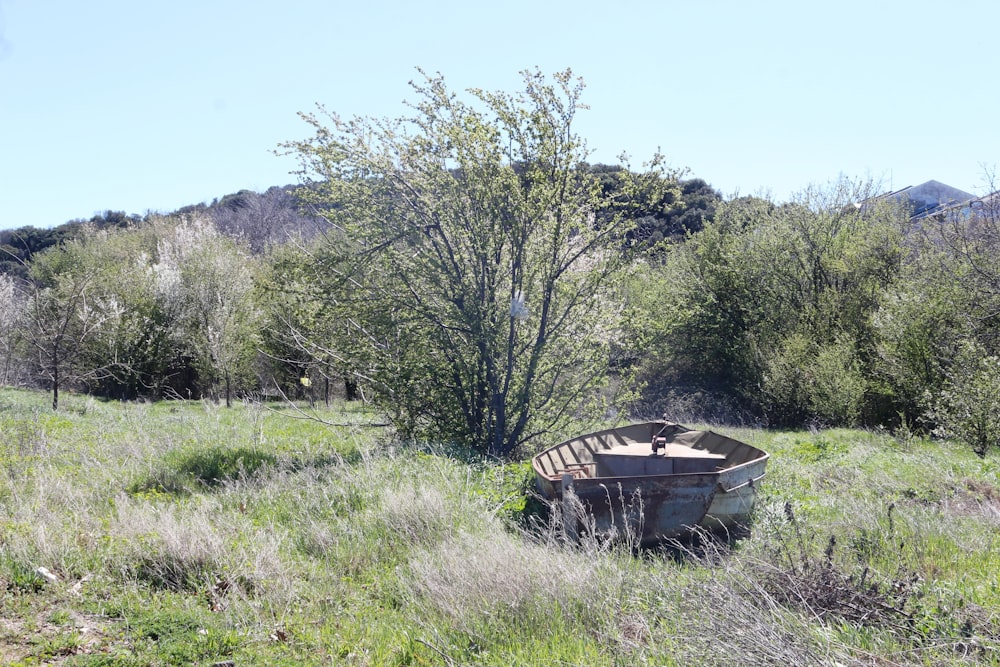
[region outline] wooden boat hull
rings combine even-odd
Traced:
[[[685,535],[698,528],[714,531],[734,530],[746,525],[755,502],[758,482],[764,477],[768,454],[743,442],[709,431],[696,431],[664,420],[610,429],[577,437],[549,448],[534,457],[532,461],[540,493],[548,499],[562,501],[568,531],[591,530],[600,535],[630,535],[644,545]],[[653,454],[651,442],[658,435],[667,444],[667,455]],[[637,474],[614,474],[618,471],[642,471]]]

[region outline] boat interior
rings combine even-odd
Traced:
[[[578,479],[587,478],[702,473],[728,469],[767,455],[761,450],[731,438],[710,431],[692,430],[671,422],[648,422],[597,432],[566,441],[544,451],[534,458],[533,464],[537,473],[554,482],[560,480],[563,475],[570,475]]]

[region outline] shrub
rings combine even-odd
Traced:
[[[850,426],[857,422],[865,390],[865,382],[858,366],[852,345],[845,339],[821,346],[802,334],[793,334],[786,339],[780,349],[767,361],[762,383],[762,401],[767,415],[772,424],[784,426],[797,425],[813,420],[830,425]]]
[[[953,438],[971,446],[978,456],[984,457],[990,447],[1000,445],[1000,356],[983,356],[983,351],[976,344],[965,344],[948,374],[945,386],[936,399],[931,399],[931,406],[926,415],[936,425],[935,434],[942,437]]]

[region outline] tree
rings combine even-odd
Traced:
[[[635,233],[636,238],[646,240],[652,246],[665,240],[680,241],[687,235],[700,231],[706,223],[713,220],[718,207],[722,202],[722,195],[702,179],[690,179],[679,182],[680,190],[678,194],[670,192],[661,201],[649,202],[639,214],[637,229]]]
[[[11,230],[0,231],[0,272],[22,278],[27,279],[30,271],[30,264],[34,256],[49,248],[58,246],[66,242],[80,237],[83,231],[83,223],[72,221],[49,229],[41,229],[29,226]]]
[[[976,322],[977,296],[966,290],[955,276],[953,264],[944,248],[921,235],[910,235],[910,257],[903,267],[900,279],[880,297],[880,304],[872,317],[876,343],[872,366],[874,381],[886,404],[882,421],[907,426],[918,423],[924,416],[928,395],[935,396],[942,390],[950,366],[957,355],[963,340],[968,340]]]
[[[315,235],[319,220],[302,214],[292,186],[282,187],[273,187],[260,194],[245,190],[223,197],[206,209],[217,229],[224,234],[235,238],[247,244],[253,253],[258,254],[268,248],[303,237],[308,238]]]
[[[352,329],[332,296],[336,290],[336,272],[328,270],[325,263],[326,247],[321,242],[289,243],[273,249],[258,283],[262,313],[261,338],[262,348],[271,365],[270,382],[284,394],[304,390],[303,378],[308,378],[309,387],[316,387],[316,380],[323,380],[323,397],[328,401],[331,381],[343,379],[348,400],[356,398],[356,387],[363,378],[341,350]]]
[[[105,323],[87,343],[84,362],[96,369],[104,369],[88,382],[88,390],[103,396],[125,399],[147,396],[159,397],[174,375],[180,372],[181,348],[178,335],[179,317],[178,299],[169,272],[164,272],[158,256],[162,239],[170,236],[178,223],[150,216],[141,226],[125,228],[110,226],[104,231],[92,231],[88,237],[89,261],[95,272],[94,299],[105,316]]]
[[[0,355],[2,359],[0,366],[0,386],[6,386],[10,383],[16,367],[19,348],[19,344],[22,340],[19,331],[24,313],[25,306],[24,291],[19,288],[17,280],[11,276],[0,274]]]
[[[666,240],[679,241],[689,234],[701,230],[705,223],[714,219],[716,209],[722,201],[722,195],[701,179],[678,180],[678,172],[663,176],[669,181],[656,187],[645,187],[629,200],[629,215],[635,219],[634,229],[629,233],[629,240],[654,246]],[[603,194],[612,200],[624,183],[635,178],[623,165],[596,164],[589,167],[589,171],[597,176]]]
[[[37,372],[48,384],[52,392],[52,409],[58,410],[60,388],[68,383],[85,380],[98,370],[83,363],[86,343],[102,328],[106,318],[94,288],[96,272],[84,259],[86,252],[85,241],[74,240],[36,255],[31,265],[32,282],[27,289],[27,304],[21,324],[24,336],[31,350]]]
[[[258,337],[257,327],[258,311],[254,299],[253,261],[249,253],[233,240],[221,236],[207,219],[182,220],[175,228],[173,236],[161,242],[159,256],[161,271],[169,273],[175,284],[173,290],[179,300],[179,327],[185,348],[198,373],[199,382],[207,394],[221,388],[227,407],[231,406],[233,392],[251,382]]]
[[[994,442],[988,434],[998,418],[999,404],[989,383],[996,381],[1000,341],[1000,197],[996,193],[917,221],[908,235],[910,258],[904,279],[887,295],[874,320],[879,332],[882,375],[887,392],[895,399],[900,416],[908,422],[921,423],[939,434],[967,441],[981,456]]]
[[[391,414],[402,434],[455,442],[481,452],[504,457],[533,437],[564,422],[605,381],[611,343],[619,334],[620,309],[615,291],[633,250],[621,251],[634,224],[628,213],[641,188],[655,182],[670,187],[656,158],[645,174],[623,176],[621,187],[606,195],[586,165],[586,144],[572,131],[584,84],[569,71],[556,74],[551,81],[537,72],[523,72],[524,90],[516,94],[470,90],[468,102],[449,91],[440,75],[412,84],[417,97],[412,117],[395,120],[356,118],[347,121],[334,114],[303,115],[316,132],[311,139],[284,145],[303,160],[303,176],[310,185],[301,195],[323,211],[332,226],[318,271],[330,286],[327,299],[349,331],[335,346],[368,381],[373,400]]]
[[[991,355],[1000,352],[1000,250],[1000,190],[993,194],[972,202],[968,209],[953,209],[930,220],[921,226],[921,259],[930,271],[942,273],[962,293],[968,295],[966,314],[968,334]]]

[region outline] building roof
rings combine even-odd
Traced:
[[[907,203],[911,210],[911,219],[918,219],[960,206],[976,199],[975,195],[933,180],[931,180],[916,186],[909,186],[896,191],[880,195],[878,199],[889,198]]]

